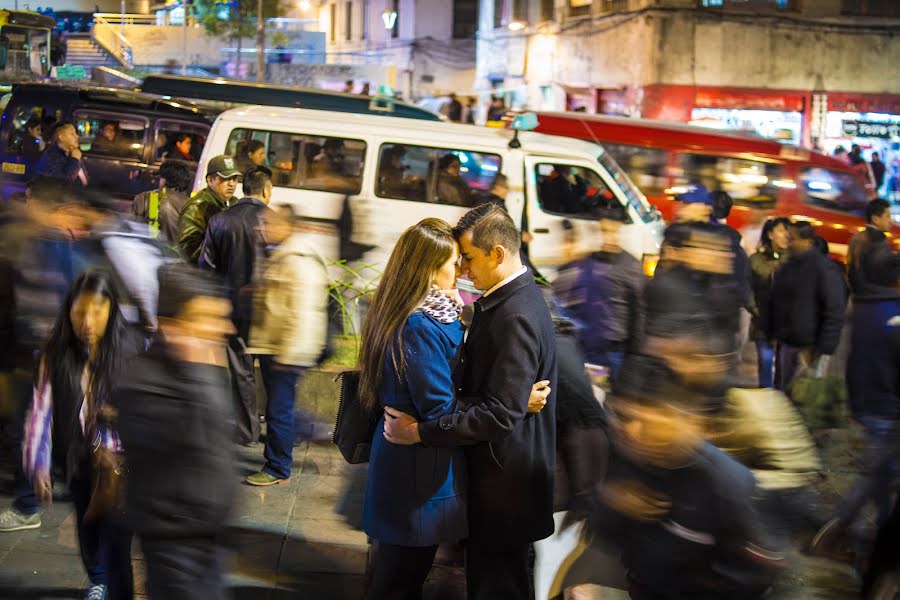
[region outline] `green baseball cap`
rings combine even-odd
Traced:
[[[213,175],[217,175],[222,178],[227,179],[235,177],[241,177],[242,173],[237,167],[233,157],[225,155],[219,155],[214,157],[209,161],[207,169],[207,176]]]

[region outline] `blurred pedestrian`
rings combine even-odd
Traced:
[[[150,228],[151,233],[156,232],[167,242],[174,244],[178,242],[178,223],[181,212],[190,200],[189,194],[193,181],[193,172],[186,163],[176,160],[165,160],[160,167],[159,176],[160,177],[158,189],[143,192],[135,197],[132,203],[132,212],[135,217],[147,222]]]
[[[751,336],[755,341],[757,352],[758,380],[760,388],[772,388],[774,383],[774,366],[775,350],[774,345],[768,337],[764,324],[768,322],[770,309],[769,302],[774,276],[777,271],[788,259],[791,221],[783,216],[766,221],[763,227],[758,250],[750,257],[750,264],[755,305],[757,310],[751,322]]]
[[[865,211],[867,224],[864,230],[853,236],[849,243],[847,257],[847,266],[849,282],[854,301],[860,298],[864,298],[872,294],[880,295],[884,290],[870,283],[865,267],[871,256],[885,246],[890,250],[890,244],[885,233],[892,229],[893,223],[889,202],[881,199],[874,199],[868,203]]]
[[[791,228],[790,257],[775,275],[769,300],[768,322],[766,326],[767,335],[778,343],[775,370],[775,387],[784,392],[802,363],[813,368],[818,373],[824,373],[829,359],[839,344],[846,303],[844,283],[827,258],[814,247],[815,229],[805,220],[793,224]]]
[[[463,106],[457,97],[455,93],[451,92],[448,96],[448,101],[447,116],[449,121],[456,123],[461,123],[463,119]]]
[[[259,284],[253,295],[252,324],[249,335],[249,353],[258,357],[267,398],[266,411],[265,463],[261,470],[247,477],[246,482],[252,485],[265,486],[290,479],[293,444],[296,438],[309,439],[313,436],[314,422],[305,410],[295,411],[297,383],[307,369],[318,364],[325,350],[327,339],[329,282],[324,262],[313,245],[314,230],[294,216],[288,221],[273,211],[264,211],[262,218],[262,240],[274,248],[266,261],[264,270],[256,278]]]
[[[552,286],[561,305],[574,320],[578,329],[577,336],[588,363],[610,367],[613,380],[618,374],[625,352],[639,350],[643,326],[643,296],[645,280],[640,263],[621,248],[619,241],[620,229],[627,216],[621,205],[616,204],[614,208],[603,209],[599,223],[602,239],[601,250],[562,266]]]
[[[104,480],[100,471],[104,453],[118,454],[122,450],[114,427],[115,413],[111,406],[112,393],[129,355],[124,338],[124,324],[109,275],[102,271],[92,271],[80,275],[69,290],[61,311],[45,343],[35,379],[33,404],[26,421],[24,448],[25,473],[32,479],[37,497],[46,504],[52,501],[51,467],[55,465],[62,469],[75,503],[76,521],[81,557],[90,582],[85,600],[130,599],[133,594],[131,559],[131,533],[125,529],[115,509],[99,514],[96,503],[107,491],[99,488]]]
[[[881,160],[878,152],[872,152],[870,164],[870,168],[874,179],[876,190],[880,190],[885,180],[886,166]]]
[[[476,304],[475,315],[458,363],[456,399],[461,410],[429,420],[420,420],[390,406],[386,407],[385,434],[389,442],[406,445],[422,443],[429,447],[465,446],[469,477],[468,508],[469,537],[466,552],[468,600],[527,598],[530,592],[528,559],[531,542],[553,534],[553,478],[556,444],[555,428],[556,346],[552,320],[531,272],[522,265],[518,254],[522,236],[507,213],[494,205],[484,204],[464,214],[454,231],[460,245],[461,270],[484,295]],[[550,391],[545,410],[529,416],[528,403],[534,382],[548,380]]]
[[[195,194],[180,214],[178,228],[178,243],[183,259],[192,264],[198,264],[207,226],[211,218],[238,200],[233,196],[242,173],[237,168],[233,157],[219,155],[211,159],[208,164],[206,177],[207,187]]]
[[[224,352],[225,337],[234,329],[229,320],[230,306],[220,285],[210,276],[182,263],[160,269],[159,331],[149,351],[134,363],[130,375],[115,393],[122,442],[128,456],[127,487],[128,524],[140,540],[147,574],[146,589],[151,600],[226,599],[226,588],[222,536],[236,496],[230,417],[229,387]]]
[[[847,156],[849,163],[862,179],[870,198],[877,197],[877,189],[873,172],[868,162],[866,162],[863,156],[861,147],[857,144],[853,144],[850,151]]]
[[[268,205],[271,200],[273,187],[270,170],[265,167],[252,167],[243,178],[244,197],[210,219],[203,244],[199,262],[201,267],[214,271],[222,276],[232,303],[232,319],[236,333],[230,337],[227,348],[235,402],[238,441],[245,446],[254,447],[258,444],[260,428],[253,355],[248,352],[247,346],[252,318],[254,289],[256,269],[265,262],[265,243],[261,234],[264,215],[272,211]]]
[[[79,145],[79,137],[75,125],[67,120],[54,124],[51,136],[52,140],[38,161],[36,168],[38,174],[62,179],[71,184],[87,186],[88,182],[88,177]]]

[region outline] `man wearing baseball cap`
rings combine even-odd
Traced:
[[[178,246],[185,260],[196,266],[200,257],[202,245],[209,220],[238,200],[233,196],[242,173],[237,169],[234,157],[219,155],[209,161],[206,174],[207,187],[193,196],[180,215],[178,225]]]

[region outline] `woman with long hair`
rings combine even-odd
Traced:
[[[91,457],[105,448],[113,452],[121,451],[118,437],[110,425],[113,415],[109,405],[112,389],[123,362],[125,321],[119,309],[111,277],[107,272],[98,270],[83,273],[74,281],[65,299],[63,307],[45,343],[35,379],[33,405],[27,418],[24,445],[24,469],[33,482],[36,495],[44,502],[52,501],[51,465],[62,467],[73,498],[82,561],[89,578],[86,600],[129,599],[134,595],[130,557],[131,535],[119,526],[115,515],[110,512],[86,516],[96,487],[97,471]]]
[[[773,388],[775,349],[766,337],[766,327],[769,311],[769,302],[774,274],[787,261],[790,238],[789,232],[791,223],[790,219],[782,217],[768,219],[763,226],[757,251],[750,259],[752,285],[757,311],[751,322],[751,334],[756,343],[757,350],[758,380],[760,388]]]
[[[360,402],[369,411],[380,411],[387,405],[414,416],[418,421],[434,420],[454,410],[452,371],[464,331],[459,321],[463,305],[455,289],[459,249],[450,226],[440,219],[428,218],[407,229],[396,244],[371,303],[362,330],[359,393]],[[366,598],[370,600],[417,600],[422,598],[422,589],[439,544],[456,542],[468,536],[465,496],[465,467],[462,449],[395,445],[385,440],[383,415],[373,435],[364,503],[363,527],[369,537],[378,542],[373,577]],[[538,412],[548,392],[539,392],[547,382],[535,383],[528,410]]]

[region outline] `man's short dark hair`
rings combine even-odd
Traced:
[[[720,190],[712,193],[713,211],[713,216],[719,220],[727,218],[731,211],[733,204],[733,199],[728,193]]]
[[[509,214],[502,208],[492,203],[484,203],[468,211],[459,221],[454,230],[454,236],[458,239],[467,232],[472,231],[472,244],[486,253],[491,251],[497,245],[503,246],[509,253],[518,255],[521,244],[521,235]]]
[[[58,141],[59,136],[64,128],[70,126],[76,129],[75,124],[71,121],[64,120],[58,122],[54,125],[52,130],[51,135],[53,141]]]
[[[192,170],[187,164],[182,161],[176,160],[165,160],[160,167],[159,174],[161,178],[165,179],[166,187],[182,193],[189,191],[192,185],[194,175]]]
[[[174,135],[174,143],[182,143],[186,139],[192,140],[192,135],[186,132],[179,132]]]
[[[869,202],[865,211],[866,221],[871,224],[873,218],[883,215],[885,211],[890,209],[890,205],[885,199],[877,198]]]
[[[793,235],[802,240],[814,240],[817,234],[815,229],[811,223],[807,221],[798,221],[792,224],[792,235]]]
[[[261,198],[265,190],[267,183],[271,183],[272,171],[265,167],[261,166],[250,167],[243,177],[243,191],[245,196]]]
[[[162,317],[177,318],[189,301],[199,297],[213,297],[220,298],[225,297],[225,290],[219,278],[209,271],[204,271],[185,263],[176,263],[160,267],[157,274],[159,285],[157,316]]]

